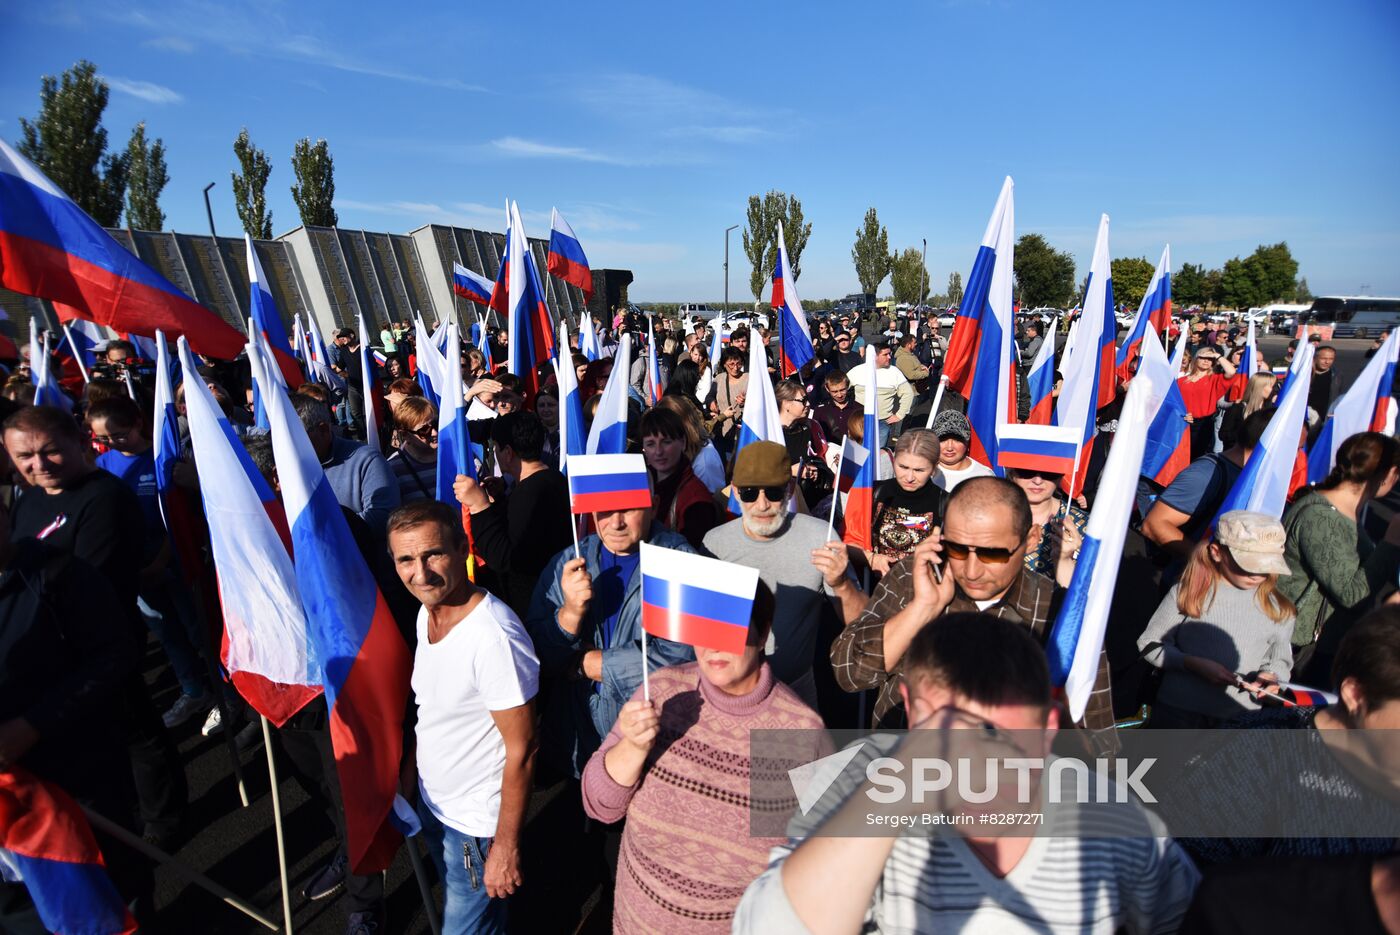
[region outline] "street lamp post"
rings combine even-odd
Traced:
[[[919,306],[923,306],[926,293],[926,256],[927,242],[925,237],[922,240],[921,265],[921,277],[919,299]]]
[[[724,292],[724,300],[722,316],[722,325],[727,323],[727,316],[729,300],[729,234],[741,225],[733,225],[725,229],[725,249],[724,272],[725,283]]]
[[[212,215],[212,211],[209,194],[210,190],[214,187],[216,183],[212,182],[204,187],[203,192],[210,231],[213,238],[217,237],[214,221]]]

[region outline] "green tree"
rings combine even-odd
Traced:
[[[1198,305],[1203,306],[1209,301],[1210,295],[1207,286],[1205,268],[1199,265],[1187,263],[1171,278],[1171,289],[1173,304],[1185,308]]]
[[[1047,306],[1066,307],[1075,291],[1075,266],[1072,254],[1055,250],[1040,234],[1025,234],[1016,243],[1013,266],[1017,292],[1022,306],[1030,308]]]
[[[1259,267],[1251,258],[1243,260],[1237,257],[1226,261],[1221,270],[1221,279],[1218,299],[1221,306],[1243,310],[1264,304],[1267,300],[1258,275]]]
[[[1220,269],[1208,270],[1204,275],[1204,291],[1205,299],[1203,304],[1219,306],[1221,302],[1223,273]]]
[[[1260,305],[1287,299],[1295,295],[1298,266],[1285,241],[1276,244],[1259,246],[1246,262],[1250,264],[1251,273],[1263,298],[1255,304]]]
[[[901,253],[891,256],[891,284],[896,302],[913,304],[922,303],[927,296],[927,277],[920,248],[908,247]]]
[[[1305,303],[1313,301],[1314,297],[1310,290],[1305,277],[1301,277],[1297,282],[1295,288],[1295,300],[1299,303]]]
[[[272,214],[267,205],[265,192],[272,165],[264,152],[251,143],[248,131],[244,126],[233,145],[235,154],[239,161],[242,172],[231,172],[236,208],[245,232],[256,239],[270,239],[272,235]]]
[[[148,144],[146,139],[145,122],[140,122],[134,128],[127,148],[128,172],[126,220],[128,227],[141,230],[155,231],[164,230],[165,215],[159,208],[159,199],[168,182],[168,177],[163,140],[158,138]]]
[[[81,59],[58,78],[44,75],[41,84],[39,113],[33,122],[20,117],[22,138],[18,150],[34,163],[81,208],[104,226],[113,227],[119,225],[127,179],[127,154],[107,152],[107,132],[100,123],[109,97],[108,85],[97,77],[95,64]]]
[[[334,171],[333,160],[326,139],[320,139],[314,144],[306,137],[295,143],[292,165],[296,184],[291,187],[291,193],[298,208],[303,225],[311,226],[335,226],[339,221],[333,206],[334,188],[333,175]]]
[[[955,306],[960,304],[963,294],[963,286],[960,272],[954,271],[949,276],[946,299],[949,306]]]
[[[1145,258],[1118,258],[1111,261],[1111,279],[1116,302],[1125,303],[1134,309],[1141,303],[1156,267]]]
[[[771,190],[762,196],[754,195],[749,197],[747,217],[748,225],[742,233],[743,248],[751,263],[750,287],[756,301],[760,299],[770,278],[777,259],[777,228],[780,220],[784,225],[785,243],[794,280],[800,279],[800,260],[811,233],[811,223],[804,221],[800,200],[783,192]]]
[[[884,279],[892,272],[893,260],[889,247],[887,229],[880,225],[875,207],[867,209],[862,227],[857,230],[852,252],[852,258],[862,293],[875,293]]]

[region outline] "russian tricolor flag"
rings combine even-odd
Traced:
[[[309,438],[284,390],[278,385],[267,393],[275,460],[293,543],[294,565],[314,656],[320,666],[344,808],[349,865],[355,874],[371,874],[387,869],[402,839],[395,816],[406,813],[395,805],[403,750],[402,723],[408,696],[412,657],[355,542]]]
[[[651,314],[647,314],[648,332],[648,368],[647,391],[650,405],[655,406],[660,400],[663,390],[661,383],[658,356],[658,343]]]
[[[63,391],[56,377],[52,372],[52,362],[48,333],[40,337],[36,320],[30,317],[30,381],[36,389],[33,404],[37,406],[52,406],[71,411],[74,403]]]
[[[996,439],[999,426],[1015,420],[1016,393],[1013,332],[1014,328],[1012,289],[1014,238],[1014,183],[1008,175],[1003,184],[970,273],[945,357],[944,375],[952,389],[968,401],[967,415],[972,429],[970,456],[996,470]]]
[[[1335,463],[1336,452],[1345,438],[1368,431],[1387,432],[1391,390],[1400,353],[1400,329],[1392,329],[1382,346],[1371,358],[1350,388],[1336,403],[1331,413],[1324,416],[1326,420],[1308,457],[1308,483],[1317,483],[1325,479]]]
[[[644,457],[639,454],[599,454],[595,455],[577,455],[569,460],[569,481],[572,513],[579,514],[614,511],[650,507],[653,499]]]
[[[1009,424],[1002,427],[998,439],[998,463],[1000,467],[1042,471],[1063,475],[1071,472],[1082,437],[1076,427],[1023,424]]]
[[[250,305],[251,317],[257,330],[263,338],[264,349],[272,352],[280,370],[284,384],[294,389],[303,382],[303,376],[294,359],[282,319],[270,289],[251,236],[245,234],[245,240],[250,282]],[[361,335],[367,341],[369,335]]]
[[[749,444],[760,441],[770,441],[782,445],[786,445],[784,430],[779,417],[775,395],[768,376],[766,356],[763,343],[756,334],[750,342],[748,369],[749,377],[743,415],[734,452],[736,460],[740,451]],[[731,486],[728,507],[732,514],[741,515],[742,511],[736,490]],[[867,421],[875,409],[872,403],[866,407]]]
[[[426,398],[441,410],[441,389],[446,383],[446,360],[434,343],[422,318],[416,315],[414,320],[417,366],[416,379]]]
[[[484,305],[489,305],[494,285],[493,281],[468,269],[460,264],[453,262],[453,289],[455,294],[471,301]]]
[[[1306,379],[1291,379],[1270,422],[1215,516],[1234,510],[1250,510],[1278,518],[1282,516],[1289,495],[1305,422],[1310,381]],[[1310,373],[1314,351],[1312,343],[1302,343],[1296,355],[1295,373]]]
[[[1323,690],[1312,688],[1289,682],[1284,682],[1281,686],[1281,693],[1296,705],[1303,707],[1321,707],[1337,704],[1339,700],[1337,695]]]
[[[44,928],[65,935],[112,935],[136,932],[137,924],[107,873],[103,858],[88,822],[79,806],[59,786],[50,784],[16,765],[0,770],[0,868],[6,881],[24,883]]]
[[[570,471],[569,464],[570,459],[583,455],[587,452],[587,441],[581,395],[574,366],[571,359],[560,360],[556,358],[554,362],[559,394],[559,470],[567,475]],[[561,346],[568,346],[567,326],[561,321]]]
[[[547,260],[547,272],[583,290],[586,300],[592,300],[593,284],[590,267],[580,243],[570,226],[557,209],[552,209],[551,230]]]
[[[1115,393],[1114,342],[1117,329],[1115,317],[1108,238],[1109,218],[1105,213],[1100,220],[1081,317],[1072,348],[1067,350],[1061,369],[1065,379],[1055,410],[1056,424],[1080,427],[1083,434],[1078,473],[1065,479],[1064,487],[1073,499],[1081,494],[1093,446],[1098,410],[1113,401]]]
[[[843,542],[868,550],[873,549],[873,491],[876,484],[876,472],[879,444],[875,401],[878,385],[875,360],[876,352],[875,347],[867,346],[863,371],[867,403],[864,408],[863,425],[864,449],[868,452],[866,457],[860,459],[854,478],[850,483],[843,513]],[[843,459],[852,457],[855,450],[843,447]]]
[[[198,353],[231,361],[244,345],[244,336],[214,313],[202,307],[117,242],[35,166],[4,141],[0,139],[0,285],[20,293],[45,298],[74,307],[87,318],[116,330],[152,335],[156,329],[187,336]]]
[[[869,457],[869,450],[848,436],[843,438],[837,482],[839,492],[848,494],[856,488]]]
[[[602,357],[601,343],[591,316],[586,309],[581,315],[580,322],[579,350],[590,362],[598,360]],[[562,346],[568,347],[566,340],[561,342]]]
[[[532,401],[537,396],[540,384],[539,367],[555,355],[556,348],[553,325],[517,204],[512,201],[508,206],[509,223],[505,256],[491,298],[491,306],[506,317],[508,333],[508,365],[511,373],[520,378],[526,397]]]
[[[379,430],[379,416],[383,403],[383,394],[378,375],[378,365],[372,357],[369,342],[369,334],[362,314],[357,314],[357,321],[360,338],[359,350],[360,364],[362,376],[362,391],[366,428],[366,442],[374,450],[383,454]]]
[[[644,543],[641,547],[642,598],[641,623],[646,633],[665,640],[740,655],[745,649],[758,577],[758,569]]]
[[[1137,311],[1134,321],[1117,353],[1116,364],[1119,379],[1125,381],[1131,377],[1131,364],[1141,353],[1140,345],[1144,335],[1149,329],[1160,336],[1170,321],[1171,314],[1170,263],[1170,246],[1166,245]]]
[[[1155,413],[1149,413],[1150,423],[1146,440],[1141,475],[1165,488],[1190,462],[1190,424],[1187,420],[1188,413],[1177,382],[1177,373],[1173,371],[1155,331],[1149,331],[1143,337],[1138,375],[1148,372],[1155,385],[1166,385],[1166,390]]]
[[[494,362],[488,325],[486,319],[478,312],[478,320],[474,329],[480,341],[476,345],[483,357],[483,362],[486,373],[494,373]]]
[[[1064,686],[1072,720],[1080,722],[1097,675],[1111,604],[1134,502],[1150,417],[1166,390],[1155,367],[1141,370],[1129,385],[1117,433],[1109,450],[1092,511],[1084,531],[1084,539],[1069,589],[1056,619],[1046,649],[1053,684]]]
[[[785,242],[784,224],[780,219],[778,223],[777,241],[778,253],[772,276],[770,304],[777,314],[779,331],[781,336],[780,355],[780,374],[785,377],[798,371],[814,358],[814,348],[803,308],[796,289]]]
[[[1055,319],[1043,338],[1043,342],[1032,365],[1027,378],[1029,392],[1030,408],[1027,420],[1028,424],[1049,425],[1053,419],[1055,371],[1055,341],[1059,319]]]
[[[587,440],[587,453],[591,455],[598,454],[623,454],[627,447],[628,394],[631,348],[631,335],[625,332],[620,339],[612,370],[597,407]]]
[[[108,339],[101,326],[78,317],[64,320],[64,315],[60,312],[66,347],[66,355],[72,358],[81,368],[86,381],[88,371],[95,365],[97,357],[96,346]],[[55,304],[56,311],[65,307],[60,304]],[[60,353],[65,353],[64,349],[60,349]]]

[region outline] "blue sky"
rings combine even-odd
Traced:
[[[295,139],[326,137],[336,160],[336,200],[342,226],[406,232],[432,220],[502,230],[504,198],[519,200],[531,236],[546,236],[551,205],[569,218],[594,266],[634,269],[634,300],[713,300],[722,296],[723,229],[744,221],[747,195],[775,187],[798,195],[813,229],[797,287],[808,297],[839,296],[857,289],[849,248],[867,207],[876,206],[896,248],[927,242],[930,276],[939,291],[953,269],[966,274],[1004,174],[1015,177],[1017,233],[1040,232],[1087,267],[1099,213],[1110,213],[1112,255],[1156,257],[1170,240],[1174,262],[1218,264],[1259,244],[1287,240],[1314,292],[1400,294],[1400,54],[1400,5],[1390,2],[972,2],[853,4],[416,4],[229,2],[44,3],[0,0],[0,137],[18,138],[18,117],[37,113],[39,79],[84,58],[94,61],[114,89],[104,123],[121,146],[138,119],[168,145],[171,181],[161,202],[173,230],[205,230],[201,187],[211,180],[219,232],[239,231],[231,197],[232,141],[244,124],[275,163],[268,190],[277,234],[296,226],[289,159]],[[731,298],[748,298],[748,271],[736,230],[731,245]]]

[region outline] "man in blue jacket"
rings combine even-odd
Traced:
[[[611,728],[622,706],[642,682],[640,542],[694,553],[684,537],[654,523],[654,507],[593,513],[597,533],[580,541],[581,558],[574,558],[573,547],[564,549],[547,564],[536,586],[526,623],[540,661],[541,676],[557,683],[548,694],[542,725],[540,757],[562,773],[576,777]],[[648,636],[646,665],[652,670],[691,661],[694,657],[691,647]]]

